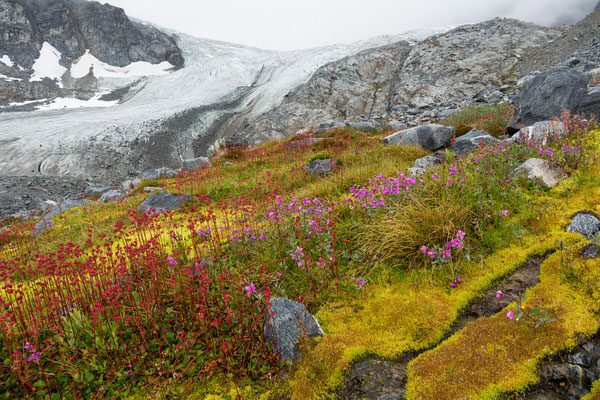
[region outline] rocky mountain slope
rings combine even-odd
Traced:
[[[448,32],[433,36],[414,45],[402,42],[364,52],[321,67],[307,84],[291,92],[280,106],[264,115],[240,136],[250,135],[254,132],[276,131],[288,135],[303,127],[312,126],[322,121],[339,117],[346,118],[366,114],[380,114],[388,112],[396,105],[400,104],[415,107],[446,103],[469,102],[475,94],[489,86],[497,88],[503,86],[515,66],[526,53],[549,42],[560,34],[560,29],[546,28],[514,20],[497,18],[483,23],[462,26]]]

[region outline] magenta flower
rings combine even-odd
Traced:
[[[442,257],[445,258],[450,258],[451,256],[451,252],[450,250],[446,250],[442,253]]]
[[[466,233],[460,230],[459,230],[456,235],[458,239],[462,240],[466,235]]]
[[[27,360],[29,362],[36,361],[40,361],[41,352],[35,352],[31,354]]]
[[[457,287],[457,284],[453,282],[454,283],[450,283],[450,287],[455,288]]]
[[[436,254],[432,251],[428,251],[427,254],[431,257],[429,258],[434,259],[436,258]]]
[[[434,178],[432,179],[437,180],[439,178],[439,174],[435,173],[437,174],[432,175],[431,178]]]
[[[35,346],[32,345],[28,342],[27,341],[24,347],[24,349],[29,350],[35,350]]]
[[[457,277],[456,280],[457,283],[461,283],[462,281],[460,277]]]
[[[277,278],[281,278],[282,274],[279,272],[276,273],[277,277]]]
[[[514,309],[512,309],[507,312],[507,316],[510,320],[514,319]]]
[[[254,285],[252,282],[247,286],[245,286],[245,290],[246,290],[248,296],[251,296],[254,292],[255,294],[256,290]]]
[[[503,217],[507,217],[508,215],[508,210],[502,210],[501,213]]]
[[[170,265],[174,266],[178,264],[176,260],[171,256],[170,255],[167,259],[167,260]]]
[[[364,286],[365,282],[364,283],[364,279],[360,278],[358,278],[357,281],[358,286],[360,287]]]
[[[497,298],[499,299],[504,297],[506,295],[501,291],[497,291],[496,295],[496,299]]]
[[[427,254],[428,250],[428,247],[424,246],[422,246],[421,249],[422,254]]]

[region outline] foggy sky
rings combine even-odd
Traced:
[[[158,0],[110,0],[104,1],[124,9],[128,15],[195,36],[249,45],[265,49],[288,50],[351,42],[385,34],[396,34],[413,29],[484,21],[498,16],[515,18],[544,25],[575,23],[591,11],[599,0],[367,0]]]

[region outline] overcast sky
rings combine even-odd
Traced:
[[[545,25],[550,25],[576,22],[592,10],[599,0],[300,0],[110,0],[103,1],[125,9],[128,15],[196,36],[250,45],[266,49],[288,50],[320,46],[336,43],[346,43],[384,34],[397,34],[410,29],[484,21],[499,16],[516,18]]]

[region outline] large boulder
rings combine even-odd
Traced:
[[[332,172],[339,164],[337,160],[333,158],[327,159],[320,159],[314,160],[309,164],[308,169],[308,173],[317,176],[321,175],[325,175]]]
[[[590,213],[578,213],[573,219],[571,223],[567,228],[567,232],[572,232],[581,234],[587,238],[591,240],[595,239],[597,234],[600,233],[600,220],[594,215]]]
[[[182,161],[182,166],[181,168],[185,171],[195,170],[208,168],[212,167],[212,165],[208,157],[199,157],[197,158],[185,160]]]
[[[168,192],[163,192],[150,194],[144,202],[138,207],[138,211],[146,213],[150,211],[154,211],[154,213],[162,213],[166,211],[171,211],[179,208],[184,203],[192,199],[192,196],[180,194],[172,194]]]
[[[530,158],[513,170],[513,175],[518,176],[522,176],[532,181],[549,188],[553,187],[562,180],[568,177],[559,167],[543,159]]]
[[[593,87],[589,89],[586,95],[580,104],[577,112],[585,114],[587,116],[594,115],[599,118],[600,114],[600,85]]]
[[[454,143],[454,150],[456,155],[464,155],[473,152],[478,149],[481,143],[485,145],[492,145],[498,142],[498,139],[497,139],[485,131],[481,130],[472,130],[466,134],[457,138]]]
[[[435,151],[447,146],[454,133],[454,127],[431,124],[429,125],[422,125],[402,131],[395,132],[383,139],[383,142],[387,144],[399,144],[417,146],[429,151]]]
[[[36,224],[32,233],[33,236],[39,236],[45,231],[52,228],[56,223],[50,220],[55,217],[73,208],[93,204],[94,202],[87,200],[73,200],[67,199],[53,206],[51,210]]]
[[[265,340],[270,343],[272,350],[281,355],[282,360],[291,361],[302,358],[297,346],[299,340],[304,336],[311,338],[323,336],[323,331],[316,318],[309,313],[303,304],[283,298],[273,298],[270,302],[271,306],[270,308],[271,316],[267,312],[263,328],[263,333]]]
[[[588,78],[585,73],[566,67],[559,67],[541,72],[537,75],[522,88],[515,101],[516,111],[508,125],[514,130],[518,130],[523,125],[528,126],[540,121],[549,120],[553,117],[559,117],[564,109],[577,112],[587,93]]]

